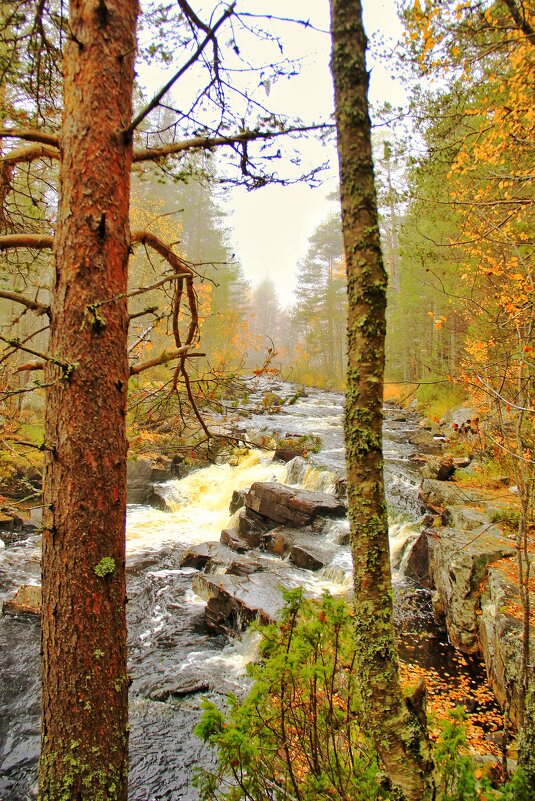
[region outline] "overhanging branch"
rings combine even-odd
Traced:
[[[26,247],[27,248],[40,250],[53,248],[53,237],[49,235],[39,234],[12,234],[0,236],[0,251],[4,251],[14,249]]]
[[[209,42],[214,40],[216,32],[223,22],[233,14],[235,3],[232,3],[224,12],[190,58],[172,77],[153,98],[149,104],[137,115],[125,132],[125,138],[131,137],[133,133],[142,121],[154,108],[158,106],[163,97],[180,77],[195,63]]]
[[[40,303],[17,293],[0,290],[0,297],[14,302],[20,304],[33,311],[35,311],[39,314],[49,313],[49,306]]]
[[[188,353],[191,347],[190,345],[184,345],[182,347],[170,350],[164,350],[159,356],[136,365],[131,366],[130,371],[131,376],[138,374],[153,367],[165,364],[177,358],[184,358]],[[206,354],[195,353],[190,355],[198,357],[203,356]]]
[[[37,129],[23,128],[0,128],[0,138],[17,138],[26,141],[35,142],[57,148],[59,148],[59,139],[57,135],[51,134]]]
[[[150,161],[162,159],[168,156],[195,149],[211,150],[221,146],[231,146],[235,144],[241,144],[256,140],[267,140],[294,133],[304,133],[334,128],[331,124],[325,124],[309,125],[311,126],[297,126],[270,131],[250,130],[241,131],[234,135],[214,137],[197,137],[168,144],[155,148],[135,149],[133,156],[133,162]]]
[[[13,149],[0,157],[0,163],[13,165],[23,163],[30,163],[39,159],[52,159],[59,160],[60,156],[60,150],[46,145],[38,144],[32,146]]]

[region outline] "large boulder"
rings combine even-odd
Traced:
[[[3,602],[3,614],[17,614],[40,615],[42,610],[41,587],[36,585],[22,585],[17,591],[14,597]]]
[[[280,578],[276,575],[265,573],[254,574],[246,577],[226,574],[220,575],[208,575],[199,573],[193,577],[193,591],[207,602],[205,613],[205,621],[208,628],[228,635],[245,629],[252,621],[257,619],[264,624],[274,621],[283,604],[283,596],[280,587]]]
[[[250,489],[246,499],[246,507],[276,523],[297,527],[308,525],[318,516],[342,516],[346,510],[345,505],[341,500],[327,493],[302,490],[273,482],[256,482]]]
[[[127,462],[127,504],[148,504],[153,490],[152,485],[152,463],[148,460],[141,459],[134,461]]]
[[[509,714],[514,725],[518,725],[520,717],[520,697],[519,693],[522,644],[522,610],[516,573],[516,563],[510,559],[504,559],[490,566],[481,597],[481,613],[478,618],[480,643],[490,683],[498,701],[503,709],[509,704]],[[535,631],[532,625],[529,639],[531,648],[530,664],[535,660]],[[532,593],[531,608],[535,608],[535,598]]]
[[[472,531],[465,531],[446,528],[432,530],[427,532],[429,555],[429,570],[433,587],[435,588],[434,607],[436,615],[444,617],[450,639],[455,648],[470,655],[479,651],[478,632],[478,614],[480,605],[481,585],[485,578],[489,565],[501,559],[514,557],[515,550],[511,542],[502,536],[501,531],[495,526],[486,525]]]

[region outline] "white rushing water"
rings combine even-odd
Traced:
[[[127,551],[131,552],[139,549],[156,548],[163,543],[173,542],[190,545],[208,541],[217,541],[229,518],[229,505],[233,491],[249,488],[256,481],[279,481],[285,470],[285,464],[272,462],[273,453],[254,449],[235,466],[227,464],[209,466],[196,471],[182,479],[169,481],[161,486],[161,491],[171,511],[162,511],[146,506],[130,506],[127,515]]]
[[[233,641],[207,632],[204,622],[205,603],[192,590],[192,576],[199,571],[181,565],[181,558],[188,546],[220,540],[221,531],[229,524],[229,504],[234,491],[247,489],[256,481],[277,481],[333,494],[344,471],[341,394],[310,390],[308,395],[276,415],[254,413],[244,421],[244,430],[278,431],[278,436],[311,434],[321,436],[322,450],[309,461],[299,460],[289,465],[273,461],[273,452],[251,450],[235,465],[209,465],[183,478],[166,482],[157,488],[170,510],[164,512],[149,506],[129,506],[127,514],[129,669],[134,680],[131,689],[131,750],[130,801],[193,800],[197,797],[191,787],[191,767],[203,760],[203,746],[190,734],[199,714],[200,694],[181,696],[182,688],[190,686],[222,695],[243,690],[245,665],[257,655],[258,635],[247,632]],[[0,671],[5,687],[0,689],[0,800],[25,801],[35,798],[35,781],[39,742],[39,634],[37,621],[13,617],[0,618]],[[348,519],[327,520],[318,534],[318,543],[330,553],[329,563],[319,571],[307,571],[268,553],[255,554],[285,587],[302,586],[308,594],[318,596],[326,590],[334,594],[350,592],[352,575]],[[386,437],[386,485],[391,509],[396,516],[390,527],[392,562],[396,574],[401,569],[411,540],[416,536],[417,501],[416,480],[407,457],[411,447],[405,444],[408,425],[393,419],[389,423],[397,436],[391,441]],[[39,536],[22,532],[19,539],[0,545],[0,599],[13,595],[18,585],[40,583]],[[281,394],[291,396],[296,388],[281,388]]]

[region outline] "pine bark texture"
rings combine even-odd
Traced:
[[[130,123],[136,39],[137,0],[71,0],[64,64],[64,106],[60,150],[60,199],[54,248],[56,275],[51,312],[51,353],[58,364],[48,363],[46,381],[53,382],[47,393],[46,435],[45,502],[43,542],[42,703],[42,747],[39,782],[40,801],[126,801],[128,741],[125,594],[126,439],[125,412],[128,377],[126,300],[113,300],[126,291],[129,248],[129,199],[132,144],[123,133]]]
[[[381,253],[371,148],[370,125],[367,101],[368,79],[365,63],[366,40],[363,28],[361,3],[354,0],[331,0],[332,60],[339,156],[342,223],[348,282],[348,364],[345,418],[349,509],[354,576],[355,629],[357,644],[357,679],[364,708],[364,719],[387,773],[393,784],[407,801],[428,801],[434,797],[431,752],[425,728],[406,703],[399,683],[396,641],[394,628],[387,516],[383,479],[382,436],[382,408],[386,296],[387,280]]]

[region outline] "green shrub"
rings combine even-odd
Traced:
[[[257,628],[262,634],[261,663],[250,666],[249,672],[254,681],[246,698],[241,702],[234,696],[229,696],[227,710],[223,711],[210,701],[204,701],[202,718],[195,730],[196,735],[217,749],[218,764],[215,770],[198,769],[193,780],[203,801],[382,801],[398,799],[381,771],[374,747],[363,731],[361,708],[354,681],[354,642],[351,610],[347,601],[325,594],[321,601],[306,600],[301,589],[287,592],[280,623]],[[437,801],[533,801],[532,790],[520,768],[505,786],[495,787],[467,752],[463,708],[456,708],[442,724],[442,733],[434,749]]]
[[[202,719],[195,730],[197,735],[217,748],[219,761],[217,771],[198,771],[195,781],[202,799],[219,799],[257,801],[275,800],[316,801],[320,799],[357,799],[361,801],[377,801],[391,797],[377,779],[378,771],[374,750],[358,725],[359,707],[353,676],[354,651],[350,609],[347,603],[326,594],[320,602],[305,600],[300,589],[286,594],[286,603],[280,624],[262,627],[262,664],[250,668],[254,683],[246,699],[241,703],[234,697],[229,698],[230,708],[227,716],[210,702],[205,701]]]

